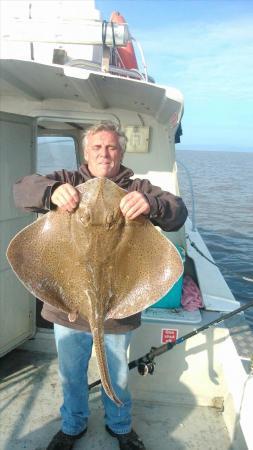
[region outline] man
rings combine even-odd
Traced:
[[[176,231],[185,223],[187,211],[182,199],[162,190],[158,187],[152,185],[148,180],[132,179],[133,172],[121,164],[126,146],[126,136],[112,122],[103,122],[90,128],[86,133],[84,141],[84,154],[87,164],[82,165],[78,171],[72,172],[62,170],[46,176],[34,175],[28,176],[17,182],[14,188],[14,195],[17,206],[33,211],[44,212],[58,207],[65,213],[71,213],[78,207],[79,195],[75,186],[95,177],[107,177],[128,192],[121,201],[120,206],[121,212],[128,220],[132,220],[142,214],[146,216],[156,225],[167,231]],[[83,436],[86,431],[89,413],[88,404],[88,394],[87,371],[92,349],[92,336],[87,322],[80,316],[73,322],[73,318],[45,303],[41,314],[44,318],[54,323],[55,336],[59,362],[59,371],[62,384],[64,401],[61,408],[62,426],[60,431],[55,435],[46,450],[69,450],[73,448],[75,441]],[[112,436],[118,439],[120,450],[127,450],[145,449],[144,445],[132,428],[131,417],[131,397],[128,387],[128,368],[127,353],[132,331],[140,325],[140,313],[121,320],[109,320],[105,322],[105,347],[110,376],[115,392],[123,402],[123,406],[117,406],[105,393],[102,388],[102,399],[105,411],[106,430]],[[118,352],[115,359],[115,348]]]

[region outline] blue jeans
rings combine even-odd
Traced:
[[[62,420],[62,431],[67,434],[72,435],[76,435],[83,431],[87,426],[89,414],[88,399],[89,395],[87,373],[89,360],[91,356],[93,341],[91,333],[76,330],[55,324],[54,326],[56,345],[58,354],[59,366],[59,373],[62,385],[64,402],[60,409]],[[128,332],[123,334],[105,334],[104,339],[107,359],[111,382],[116,394],[123,403],[123,406],[117,406],[106,394],[102,387],[102,397],[105,413],[105,422],[112,431],[119,434],[124,434],[131,431],[131,396],[128,390],[128,371],[127,351],[130,341],[132,332]]]

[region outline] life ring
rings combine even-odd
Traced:
[[[132,44],[130,40],[125,47],[117,47],[117,52],[119,56],[120,57],[116,59],[116,63],[117,67],[128,69],[137,69],[138,71],[138,66],[136,57],[134,49]],[[111,15],[110,20],[111,22],[120,24],[122,23],[126,23],[125,18],[118,12],[114,11]]]

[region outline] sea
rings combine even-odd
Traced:
[[[180,194],[183,198],[188,209],[190,218],[194,222],[231,290],[234,296],[242,305],[253,300],[253,152],[177,150],[176,155],[180,188]],[[253,331],[253,307],[245,311],[245,316]],[[194,209],[195,213],[193,218]]]

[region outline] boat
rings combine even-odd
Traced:
[[[74,169],[82,162],[81,142],[83,133],[88,126],[101,120],[110,120],[122,127],[129,138],[124,164],[133,169],[136,177],[147,178],[154,184],[180,196],[175,148],[175,142],[179,139],[184,107],[183,95],[177,88],[158,85],[147,72],[147,66],[141,51],[140,63],[135,64],[136,50],[128,25],[116,12],[109,21],[104,21],[93,0],[84,0],[78,2],[58,1],[1,2],[0,117],[1,128],[0,183],[1,214],[0,321],[1,424],[4,430],[0,438],[0,446],[3,450],[42,449],[59,426],[58,411],[61,399],[57,377],[57,363],[52,328],[39,317],[41,306],[15,277],[5,256],[7,245],[16,233],[37,218],[36,214],[18,211],[13,203],[12,187],[18,178],[34,172],[45,174],[61,168]],[[136,361],[152,349],[168,343],[177,343],[171,350],[130,372],[130,382],[133,395],[135,427],[150,450],[215,448],[240,450],[253,449],[252,407],[253,391],[252,333],[242,313],[223,321],[224,314],[228,314],[240,308],[193,221],[188,218],[186,224],[177,232],[163,233],[184,253],[184,276],[189,275],[201,293],[203,306],[192,311],[183,308],[177,293],[166,307],[152,307],[142,312],[142,326],[136,331],[130,347],[129,360]],[[87,436],[77,444],[76,448],[113,449],[115,444],[105,433],[98,389],[93,388],[90,395],[92,415]],[[89,371],[90,381],[95,381],[98,375],[93,354]],[[125,59],[124,49],[130,44],[131,57]],[[190,333],[195,335],[180,342],[180,338]],[[208,327],[209,323],[221,319],[215,327]]]

